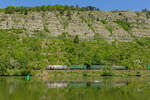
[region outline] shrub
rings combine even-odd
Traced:
[[[100,23],[107,24],[109,23],[105,20],[99,20],[102,22]]]
[[[8,14],[13,14],[15,11],[15,7],[13,6],[9,6],[5,9],[5,13]]]
[[[45,24],[44,26],[44,31],[46,32],[50,32],[47,26]]]
[[[79,43],[79,36],[77,34],[74,39],[74,43]]]
[[[111,34],[111,36],[114,29],[112,26],[105,26],[105,27]]]
[[[122,28],[128,32],[130,31],[132,27],[131,28],[131,23],[120,20],[116,20],[118,21],[113,21],[118,24],[119,24]]]
[[[64,24],[64,28],[65,30],[68,26],[68,22],[65,22]]]

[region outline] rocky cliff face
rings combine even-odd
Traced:
[[[124,11],[117,11],[113,12],[107,11],[72,11],[69,14],[66,10],[63,14],[58,11],[54,11],[56,12],[29,12],[28,15],[18,14],[19,13],[11,14],[6,14],[2,12],[0,14],[0,29],[25,29],[24,33],[29,35],[31,36],[36,33],[34,32],[37,31],[43,31],[50,36],[57,36],[63,33],[64,32],[68,32],[68,34],[74,35],[78,35],[83,38],[90,38],[94,36],[94,35],[98,35],[108,40],[116,40],[127,41],[131,40],[136,37],[150,37],[150,15],[146,15],[146,14],[142,12]]]

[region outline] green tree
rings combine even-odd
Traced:
[[[74,39],[74,43],[78,44],[79,42],[79,36],[77,34]]]
[[[15,11],[15,7],[13,6],[7,6],[9,7],[5,8],[5,13],[8,14],[13,14]]]

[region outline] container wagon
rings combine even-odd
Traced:
[[[90,69],[95,70],[101,70],[105,68],[105,65],[92,65],[91,64]]]
[[[150,71],[150,65],[149,65],[147,67]]]
[[[116,70],[127,70],[129,68],[125,66],[113,66],[112,68]]]
[[[86,70],[87,68],[87,66],[85,65],[71,65],[70,68],[72,70],[79,70],[77,69],[82,70]]]

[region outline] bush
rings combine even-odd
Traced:
[[[77,7],[75,8],[74,6],[70,6],[66,5],[65,6],[61,5],[55,5],[53,6],[50,5],[46,6],[40,6],[32,7],[28,7],[18,6],[20,7],[9,6],[4,9],[0,9],[0,11],[6,10],[5,11],[5,13],[8,14],[12,14],[16,12],[18,12],[22,14],[27,15],[28,13],[28,11],[35,11],[39,12],[44,11],[42,12],[51,11],[57,11],[55,10],[60,11],[60,14],[63,15],[64,13],[64,11],[68,11],[67,16],[72,17],[70,16],[71,12],[70,14],[71,10],[74,10],[85,11],[89,11],[100,10],[98,8],[90,6],[79,8],[81,7]]]
[[[111,36],[114,29],[112,26],[105,26],[105,27],[111,34]]]
[[[13,14],[15,11],[15,7],[13,6],[9,6],[5,9],[5,13],[8,14]]]
[[[105,20],[99,20],[102,22],[100,23],[107,24],[109,23]]]
[[[132,27],[131,28],[131,23],[120,20],[116,20],[118,21],[113,21],[118,24],[119,24],[122,28],[128,32],[130,31]]]
[[[77,34],[74,39],[74,43],[78,44],[79,42],[79,36]]]

